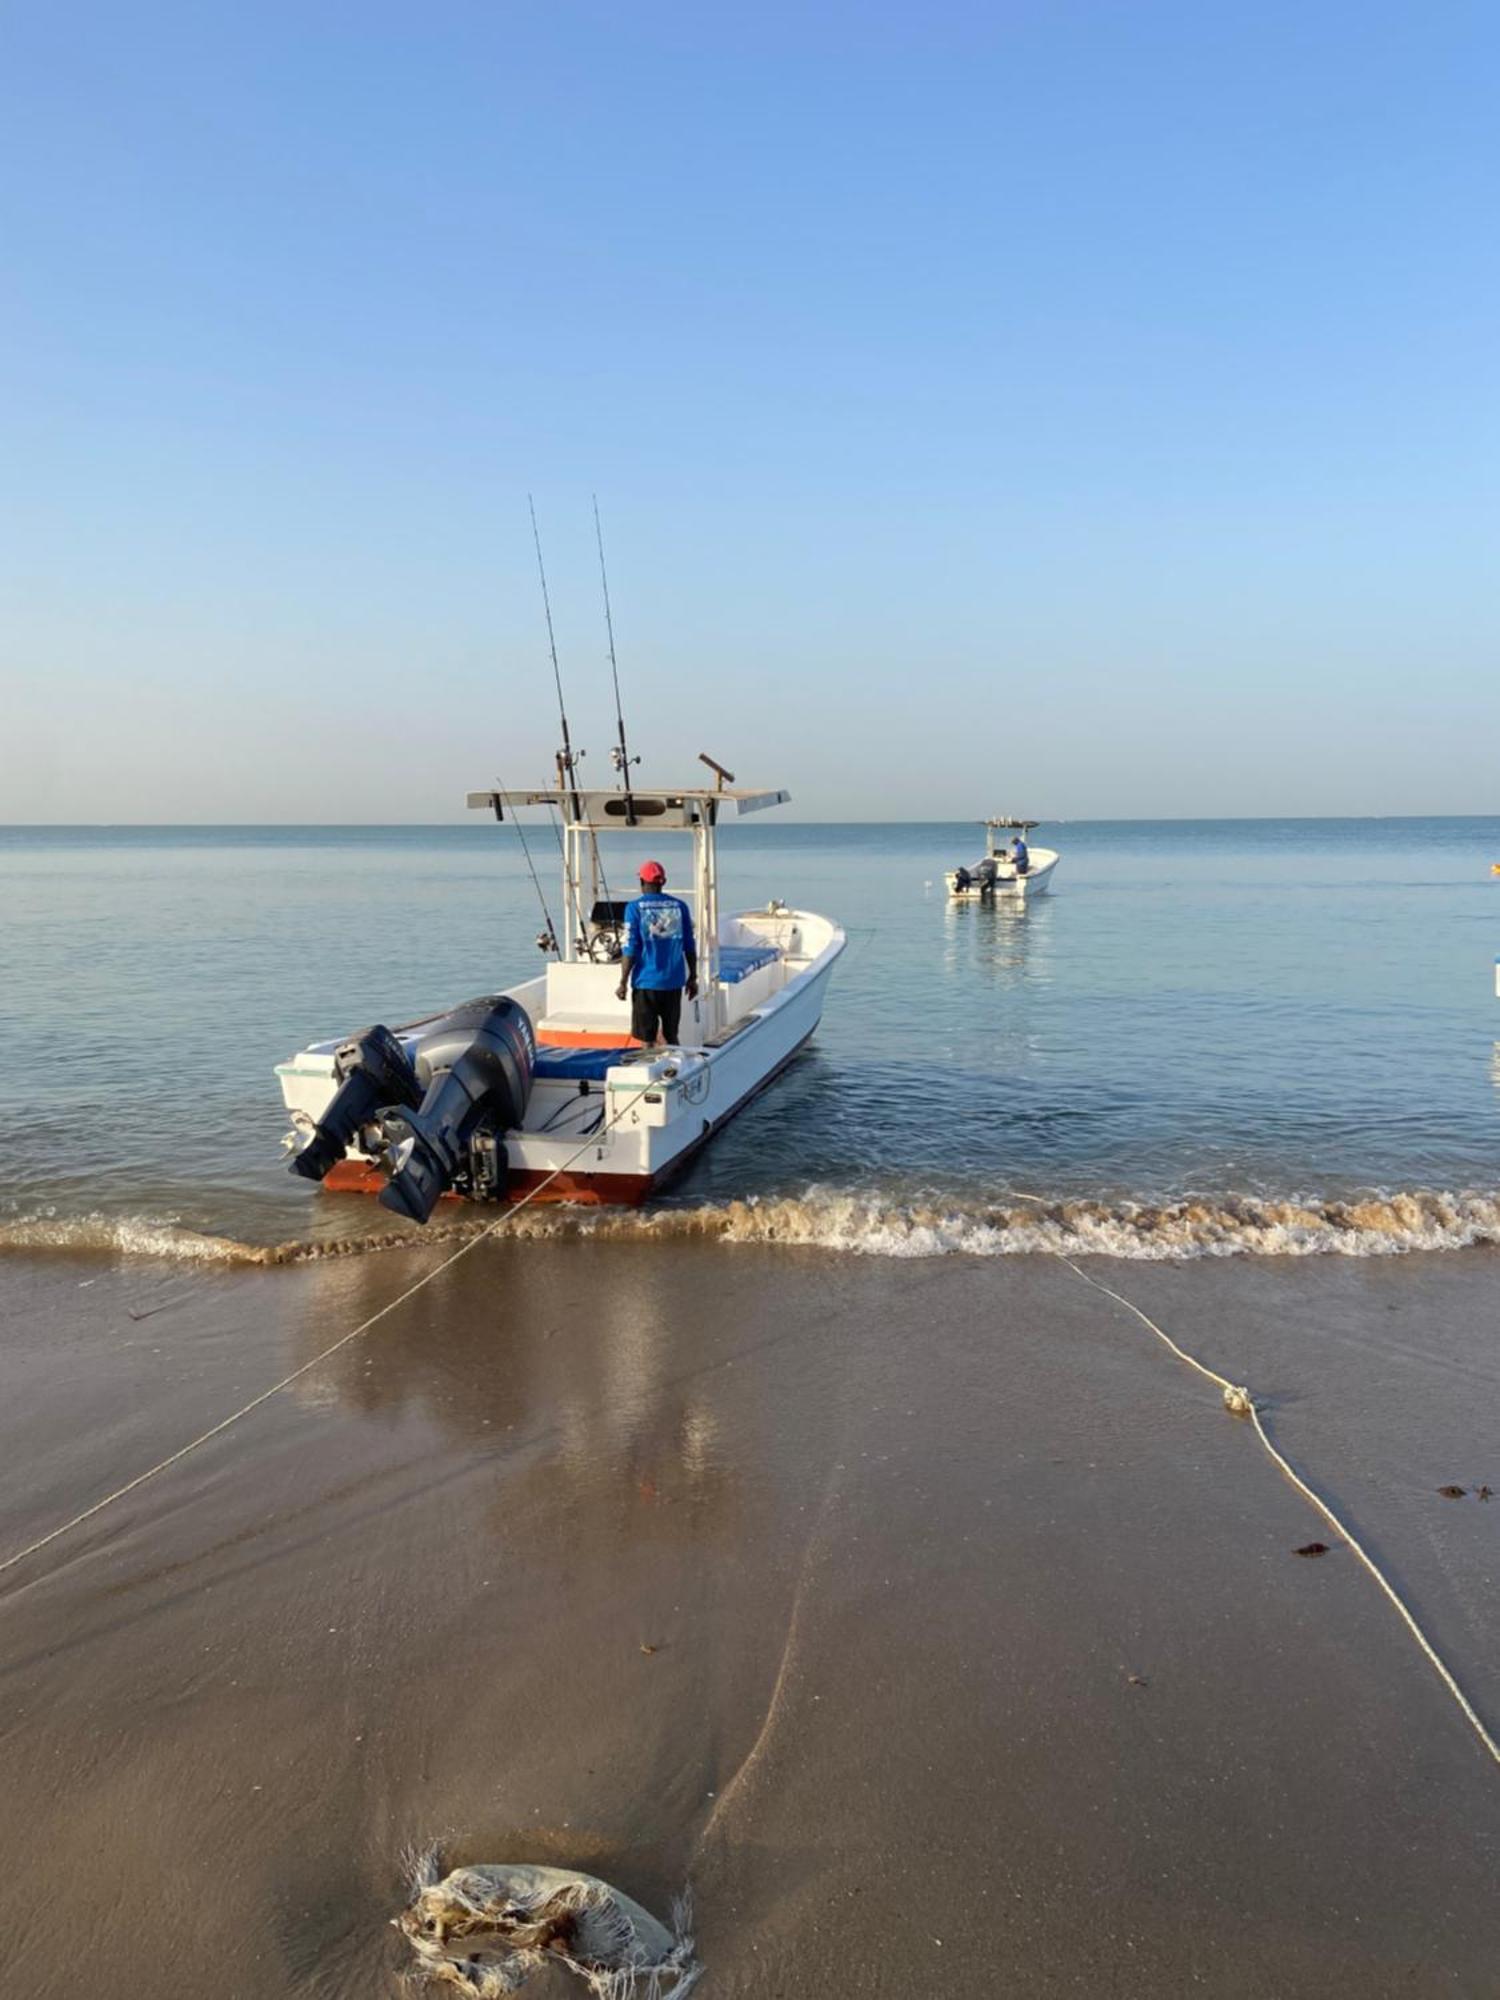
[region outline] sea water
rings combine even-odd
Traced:
[[[1067,1246],[1153,1255],[1241,1249],[1369,1251],[1500,1239],[1500,1012],[1492,972],[1500,940],[1500,818],[1050,824],[1034,837],[1062,854],[1048,893],[1023,906],[949,903],[942,874],[983,849],[977,825],[791,825],[751,819],[720,836],[722,906],[729,911],[779,899],[835,917],[848,932],[817,1037],[779,1081],[722,1131],[665,1200],[639,1218],[545,1219],[540,1226],[723,1233],[909,1254]],[[515,828],[480,822],[446,828],[0,828],[0,891],[9,1155],[0,1198],[0,1247],[125,1245],[205,1256],[412,1233],[365,1197],[328,1195],[287,1174],[276,1064],[310,1040],[419,1016],[534,975],[542,911]],[[559,918],[557,844],[545,821],[528,834],[551,917]],[[682,882],[687,846],[667,839],[660,857]],[[621,853],[619,895],[645,846]]]

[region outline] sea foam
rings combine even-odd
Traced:
[[[426,1229],[372,1230],[333,1239],[254,1243],[148,1218],[54,1215],[0,1223],[0,1253],[110,1255],[226,1265],[270,1266],[467,1240],[501,1226],[508,1237],[532,1240],[574,1239],[668,1245],[687,1241],[788,1246],[893,1258],[1051,1254],[1155,1260],[1246,1255],[1367,1257],[1500,1244],[1500,1194],[1480,1191],[1379,1191],[1352,1197],[1283,1199],[1254,1195],[1188,1196],[1157,1202],[999,1194],[993,1199],[890,1198],[874,1192],[812,1188],[799,1195],[630,1210],[538,1205],[518,1212],[458,1208]]]

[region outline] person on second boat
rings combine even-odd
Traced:
[[[1030,866],[1029,849],[1023,835],[1019,833],[1013,839],[1010,858],[1013,864],[1015,873],[1018,877],[1028,875]]]
[[[648,861],[640,869],[641,894],[627,905],[618,999],[632,993],[632,1037],[649,1048],[656,1045],[659,1030],[663,1042],[672,1046],[678,1038],[683,993],[691,1000],[697,995],[697,952],[691,911],[681,899],[665,894],[665,870],[659,862]]]

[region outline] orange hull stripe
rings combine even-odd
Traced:
[[[642,1047],[642,1043],[632,1037],[615,1032],[548,1028],[544,1027],[537,1031],[536,1038],[540,1045],[559,1047],[593,1048]]]
[[[533,1196],[540,1204],[563,1202],[586,1205],[635,1205],[647,1198],[653,1185],[650,1175],[580,1175],[565,1171],[551,1178],[538,1169],[511,1174],[505,1200],[514,1202],[546,1182],[540,1194]],[[386,1184],[385,1176],[371,1163],[346,1157],[331,1168],[322,1185],[330,1191],[377,1195]],[[454,1202],[463,1198],[449,1190],[440,1199]]]

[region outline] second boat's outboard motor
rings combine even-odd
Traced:
[[[495,1198],[504,1192],[507,1175],[504,1134],[522,1122],[531,1088],[536,1045],[529,1016],[516,1000],[488,995],[408,1032],[410,1052],[391,1030],[379,1025],[339,1046],[333,1062],[339,1088],[323,1116],[290,1164],[292,1172],[320,1182],[354,1143],[385,1167],[390,1179],[378,1199],[395,1212],[425,1224],[442,1194],[450,1189],[479,1198]]]
[[[436,1024],[417,1042],[417,1074],[430,1080],[419,1108],[406,1112],[402,1121],[409,1134],[392,1145],[390,1181],[378,1198],[385,1207],[425,1224],[442,1193],[459,1182],[468,1195],[492,1198],[503,1191],[506,1175],[504,1133],[521,1122],[530,1093],[535,1047],[530,1019],[519,1003],[503,997],[497,1001],[474,1003]],[[475,1022],[480,1006],[487,1011]]]
[[[420,1106],[423,1093],[417,1072],[402,1046],[390,1029],[378,1025],[340,1045],[334,1056],[334,1071],[340,1087],[312,1134],[289,1162],[292,1173],[320,1183],[364,1128],[376,1125],[387,1109]]]

